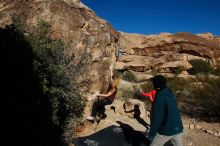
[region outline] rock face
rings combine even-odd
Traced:
[[[167,62],[160,66],[158,70],[160,72],[164,73],[175,72],[177,68],[178,69],[179,69],[183,72],[191,68],[193,66],[189,63],[187,62],[189,61],[170,61],[172,62]]]
[[[21,0],[17,1],[11,0],[0,0],[0,27],[4,28],[15,23],[12,18],[16,17],[20,19],[22,23],[25,27],[23,28],[26,33],[33,33],[35,29],[37,29],[40,20],[43,20],[48,23],[51,27],[48,36],[53,39],[60,39],[68,46],[65,50],[65,54],[70,58],[74,60],[83,60],[83,63],[74,61],[71,65],[80,65],[81,71],[77,77],[77,82],[79,83],[81,91],[87,91],[88,95],[84,95],[86,98],[95,91],[103,92],[106,90],[111,78],[111,73],[115,65],[116,60],[115,55],[115,49],[117,45],[116,41],[118,37],[118,33],[105,21],[95,15],[95,13],[84,5],[78,0]]]
[[[212,34],[208,32],[209,33],[197,34],[197,35],[203,38],[209,39],[213,40],[213,35]]]
[[[195,35],[188,33],[178,33],[174,34],[166,33],[162,33],[158,35],[147,35],[131,34],[120,32],[120,37],[119,42],[121,51],[122,49],[124,53],[119,58],[116,64],[116,70],[130,70],[144,74],[154,74],[151,72],[163,73],[167,73],[176,74],[176,70],[178,73],[186,75],[188,69],[192,67],[188,61],[195,59],[201,59],[209,62],[212,66],[216,66],[216,61],[220,60],[220,42],[218,38],[213,36],[211,33],[199,34]]]

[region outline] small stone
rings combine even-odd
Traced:
[[[202,126],[200,125],[196,125],[195,128],[198,129],[202,129]]]
[[[206,134],[207,132],[207,130],[203,128],[202,129]]]
[[[188,128],[189,126],[185,124],[183,126],[184,128]]]
[[[213,135],[214,132],[210,130],[207,130],[207,133]]]
[[[194,124],[190,124],[189,127],[189,129],[194,129],[195,127],[195,125]]]
[[[218,133],[216,132],[214,132],[214,136],[218,136]]]

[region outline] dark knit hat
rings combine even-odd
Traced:
[[[158,75],[154,76],[152,79],[151,77],[152,84],[153,82],[154,88],[158,89],[156,88],[164,88],[166,85],[167,81],[165,77],[161,75]]]

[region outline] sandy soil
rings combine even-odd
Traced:
[[[137,146],[141,146],[148,145],[145,137],[147,128],[142,124],[132,117],[128,115],[121,110],[116,108],[116,114],[110,107],[106,107],[106,113],[107,117],[99,122],[100,123],[94,122],[94,123],[87,121],[85,123],[79,130],[78,128],[78,134],[77,138],[74,138],[73,143],[77,146],[133,146],[131,145]],[[184,126],[184,131],[183,142],[184,146],[220,146],[220,137],[212,135],[204,131],[204,129],[214,131],[212,132],[220,131],[220,123],[210,123],[196,120],[183,115],[182,114],[182,118]],[[196,125],[201,125],[202,129],[195,128],[191,129],[188,126],[193,124]],[[144,116],[144,121],[149,124],[149,118]]]

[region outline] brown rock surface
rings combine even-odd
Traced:
[[[213,39],[213,35],[209,32],[206,33],[198,34],[197,35],[203,38],[210,39],[214,40]]]
[[[189,61],[171,61],[173,62],[169,62],[165,63],[159,67],[159,72],[164,73],[169,72],[167,73],[172,72],[174,71],[172,70],[176,71],[175,70],[183,71],[187,72],[185,71],[189,69],[193,66],[189,63],[187,62]]]
[[[183,74],[187,74],[187,71],[190,67],[188,60],[199,59],[209,62],[212,66],[216,66],[216,62],[220,57],[220,42],[217,37],[213,37],[212,33],[207,33],[194,35],[189,33],[178,33],[174,34],[166,33],[162,33],[158,35],[147,35],[131,34],[120,32],[120,36],[119,43],[121,49],[126,53],[120,57],[117,64],[123,62],[123,67],[117,69],[122,71],[123,69],[128,70],[138,71],[136,66],[144,66],[146,69],[139,69],[139,72],[144,72],[150,68],[154,70],[161,72],[161,66],[167,66],[166,64],[170,62],[175,64],[180,68]],[[185,63],[184,67],[181,67],[174,62],[178,62],[177,61]],[[172,70],[166,70],[165,72],[169,73],[173,73]]]
[[[118,34],[107,22],[100,18],[96,16],[94,12],[90,9],[85,6],[78,0],[21,0],[17,1],[9,0],[0,0],[0,27],[4,28],[15,23],[12,19],[15,17],[22,21],[23,29],[26,33],[34,33],[34,30],[38,28],[39,21],[43,20],[48,23],[51,27],[48,36],[53,39],[60,39],[68,46],[65,50],[66,55],[74,61],[70,64],[73,66],[79,65],[82,71],[78,73],[77,82],[81,85],[80,88],[83,91],[87,90],[89,94],[95,91],[103,92],[106,90],[111,77],[111,73],[110,68],[113,68],[116,60],[115,55],[116,42]],[[83,58],[83,64],[80,62]],[[88,95],[84,95],[86,99]],[[79,62],[75,61],[78,60]]]

